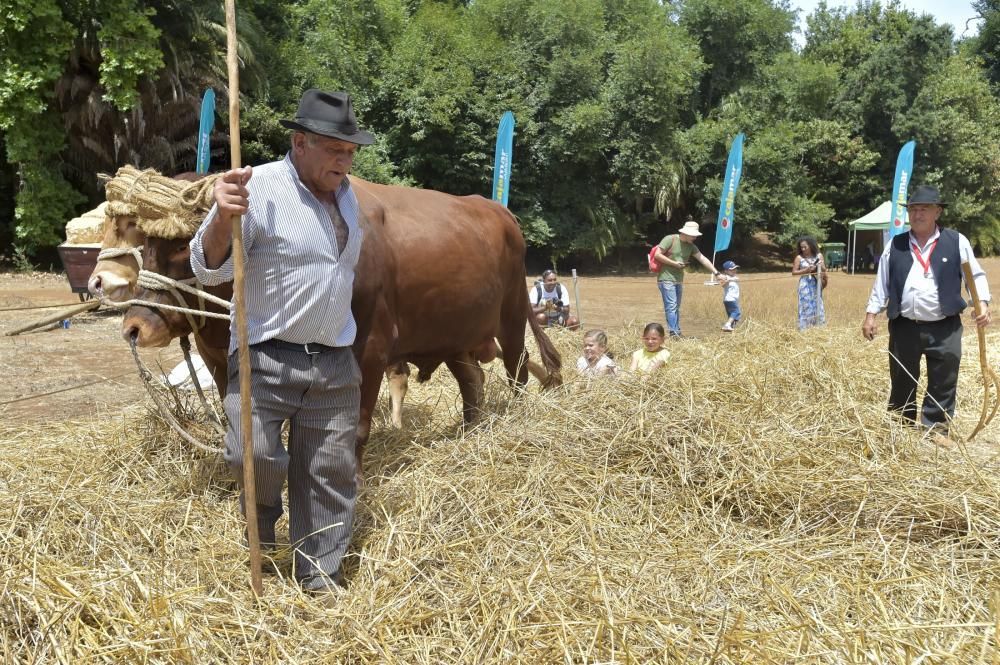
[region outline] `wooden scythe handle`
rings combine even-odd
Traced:
[[[996,389],[996,378],[989,366],[986,354],[985,329],[977,325],[978,347],[985,394],[984,394],[979,423],[967,440],[971,440],[992,418],[997,409],[993,409],[993,414],[989,413],[990,399],[989,392],[991,385]],[[982,314],[982,307],[969,262],[963,259],[962,268],[966,284],[973,301],[974,310],[977,317]]]
[[[245,305],[244,258],[242,226],[242,216],[233,220],[232,229],[232,253],[234,264],[234,282],[233,299],[236,312],[236,328],[238,345],[239,378],[241,403],[240,412],[240,426],[243,442],[243,479],[244,501],[250,557],[251,587],[258,598],[262,595],[261,553],[258,529],[251,408],[251,384],[247,318]],[[235,0],[226,0],[228,87],[230,126],[231,167],[236,170],[242,166],[241,161],[239,119],[239,82]]]

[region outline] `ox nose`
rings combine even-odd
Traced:
[[[102,279],[100,275],[98,275],[91,278],[88,283],[88,291],[93,295],[99,297],[102,295],[103,285]]]
[[[125,341],[130,343],[134,341],[138,341],[139,336],[140,332],[138,324],[134,324],[130,326],[123,327],[122,332],[122,336]]]
[[[93,273],[88,281],[88,289],[95,297],[102,297],[114,302],[123,302],[129,299],[134,288],[135,282],[125,275],[118,275],[110,270],[101,270]]]

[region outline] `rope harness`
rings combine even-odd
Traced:
[[[102,249],[98,256],[98,260],[114,258],[130,255],[136,260],[138,267],[137,286],[153,291],[169,291],[180,305],[171,305],[135,298],[124,301],[112,301],[102,296],[101,305],[116,309],[124,309],[136,305],[183,313],[197,338],[199,330],[205,326],[207,317],[230,321],[232,317],[228,314],[207,311],[205,303],[207,301],[226,309],[230,309],[230,302],[204,291],[195,277],[177,280],[144,269],[141,248],[136,247]],[[180,290],[197,296],[199,305],[197,309],[189,308]],[[195,316],[199,317],[200,321],[196,323]]]
[[[169,291],[180,304],[176,306],[136,298],[118,302],[101,297],[102,306],[123,310],[135,305],[184,313],[195,337],[200,339],[199,330],[205,326],[209,317],[228,321],[231,317],[227,314],[206,311],[206,300],[227,309],[230,303],[203,290],[195,277],[177,280],[143,269],[141,247],[103,248],[98,256],[98,260],[109,259],[130,255],[136,260],[138,267],[137,286],[153,291]],[[130,341],[132,354],[145,387],[167,424],[185,440],[195,447],[203,451],[216,454],[221,452],[221,448],[209,446],[199,441],[185,431],[171,413],[152,385],[152,374],[141,361],[137,351],[137,340],[133,337]],[[186,335],[179,340],[192,381],[203,408],[216,432],[224,435],[225,431],[217,414],[209,405],[199,381],[191,358],[189,341]],[[198,309],[188,308],[181,291],[195,295],[198,299]]]
[[[209,446],[196,439],[184,430],[167,407],[162,398],[152,386],[153,377],[151,373],[139,357],[136,338],[130,339],[130,348],[147,392],[156,405],[167,424],[185,440],[198,449],[211,454],[219,454],[223,452],[223,448]],[[196,374],[192,373],[192,379],[197,386]],[[208,411],[210,415],[214,416],[214,412]]]

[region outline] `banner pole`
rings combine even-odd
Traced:
[[[816,265],[817,291],[817,302],[816,325],[820,325],[820,317],[821,313],[825,315],[825,308],[823,304],[823,289],[822,285],[823,265],[822,251],[821,251]]]
[[[704,281],[704,285],[716,285],[720,282],[716,282],[714,274],[713,274],[708,281]],[[712,264],[714,266],[716,262],[717,251],[713,251],[713,255]]]
[[[245,303],[242,215],[232,220],[232,255],[234,262],[234,278],[233,301],[236,312],[236,330],[238,342],[239,379],[240,389],[240,427],[242,435],[244,508],[247,524],[247,535],[250,559],[251,587],[258,599],[262,594],[261,554],[258,528],[251,411],[251,385],[247,314]],[[239,81],[237,51],[235,0],[226,0],[228,84],[230,127],[231,167],[236,170],[241,167],[239,120]]]
[[[571,272],[572,272],[572,277],[574,289],[574,294],[577,317],[580,326],[582,327],[583,323],[583,319],[581,310],[580,310],[578,285],[577,278],[577,271],[574,267]]]

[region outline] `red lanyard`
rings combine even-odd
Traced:
[[[927,257],[925,261],[916,243],[911,243],[912,248],[916,259],[924,270],[924,276],[929,277],[931,272],[930,269],[930,260],[934,250],[938,241],[939,240],[935,239],[927,252]]]

